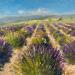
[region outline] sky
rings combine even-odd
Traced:
[[[75,0],[0,0],[0,17],[9,16],[15,16],[30,15],[40,15],[55,14],[74,14],[75,12]]]

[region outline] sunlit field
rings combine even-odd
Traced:
[[[73,20],[72,21],[69,19],[65,20],[67,19],[62,20],[61,18],[57,19],[56,19],[46,18],[48,19],[40,20],[35,20],[27,21],[12,23],[7,23],[6,25],[0,26],[0,75],[75,75],[75,24]]]

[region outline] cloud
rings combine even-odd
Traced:
[[[59,13],[57,14],[62,15],[70,15],[75,14],[75,10],[70,10],[72,11],[67,11]]]
[[[31,14],[34,15],[48,15],[49,14],[49,10],[48,10],[44,8],[38,8],[37,10],[31,11]]]
[[[59,13],[61,12],[57,12],[55,11],[50,9],[50,10],[47,8],[38,8],[36,9],[31,9],[33,10],[25,9],[21,9],[13,11],[9,11],[9,10],[5,12],[0,13],[0,17],[1,17],[5,16],[3,17],[8,16],[33,16],[40,15],[38,16],[42,15],[40,16],[53,15],[66,15],[64,14],[68,15],[71,14],[75,14],[75,10],[63,12]],[[13,12],[13,13],[12,14],[12,12]]]
[[[18,10],[17,13],[20,14],[24,14],[26,12],[23,10]]]
[[[50,12],[48,9],[44,8],[37,8],[39,9],[29,10],[19,10],[17,11],[18,15],[30,15],[28,16],[33,15],[49,15],[49,14],[54,12]]]

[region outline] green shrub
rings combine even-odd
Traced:
[[[18,61],[15,65],[14,63],[14,68],[16,72],[16,75],[62,75],[62,71],[60,67],[59,68],[60,62],[61,61],[63,60],[61,59],[62,57],[63,56],[59,55],[59,51],[54,50],[56,49],[51,48],[51,47],[48,43],[47,45],[43,44],[38,44],[40,45],[34,45],[36,46],[32,45],[29,49],[28,47],[27,52],[26,50],[23,56],[22,54],[22,59],[21,57],[20,61]]]
[[[30,36],[28,33],[29,32],[23,31],[19,31],[20,35],[21,34],[26,38]]]
[[[40,38],[36,37],[32,39],[32,43],[35,44],[47,43],[47,40],[44,38]]]
[[[24,44],[25,43],[26,43],[25,37],[22,35],[16,32],[14,33],[15,32],[10,32],[12,33],[8,33],[5,37],[5,40],[9,42],[14,48],[22,47]]]

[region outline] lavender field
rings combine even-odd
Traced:
[[[1,26],[0,29],[0,75],[75,75],[75,23],[55,21],[45,20],[39,20],[34,21],[34,19],[32,23],[32,21],[23,23],[17,25]]]

